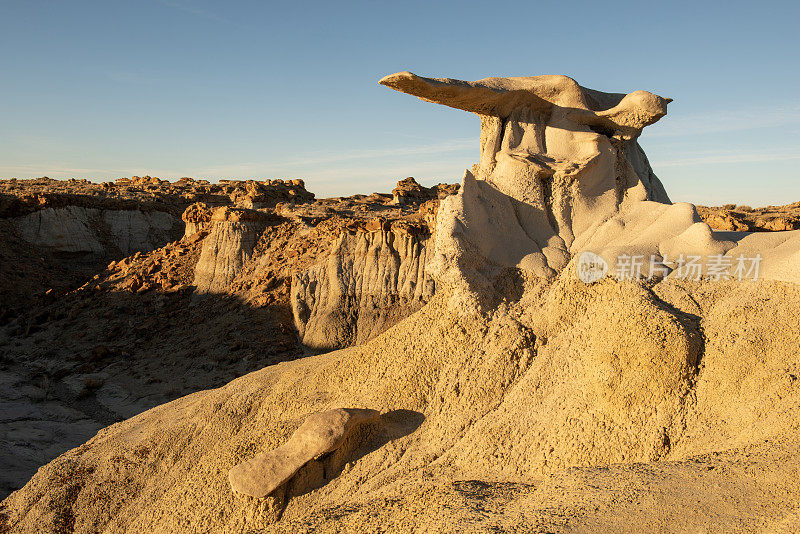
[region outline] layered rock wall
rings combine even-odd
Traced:
[[[292,276],[291,301],[296,325],[302,342],[308,346],[320,349],[338,348],[363,343],[419,309],[433,296],[435,283],[425,268],[432,252],[430,235],[422,230],[411,232],[400,226],[388,224],[376,224],[377,228],[354,232],[343,232],[333,245],[327,259],[304,271],[297,272]]]
[[[12,219],[12,223],[23,239],[36,246],[56,254],[77,257],[85,257],[90,260],[119,256],[126,256],[138,251],[150,251],[178,238],[183,232],[183,224],[180,219],[166,212],[130,210],[109,210],[72,206],[60,208],[48,208]]]
[[[421,186],[411,177],[401,181],[391,197],[378,195],[331,201],[328,205],[308,204],[301,206],[281,204],[275,210],[222,207],[213,210],[203,203],[192,204],[183,214],[188,240],[202,239],[202,252],[195,269],[194,283],[199,293],[231,293],[237,288],[256,284],[260,272],[284,269],[290,284],[290,302],[300,341],[311,348],[328,350],[363,343],[419,309],[433,296],[435,285],[426,267],[432,256],[432,233],[440,200],[456,192],[459,187],[442,184],[429,188]],[[292,235],[280,251],[270,241],[281,242],[277,235]],[[312,229],[328,227],[322,240],[309,234]],[[266,229],[279,226],[284,230],[276,234]],[[382,213],[381,217],[370,216],[375,212]],[[280,283],[270,279],[266,284]]]
[[[211,217],[209,233],[203,242],[201,254],[195,269],[195,277],[194,282],[198,292],[205,293],[224,293],[243,267],[252,257],[254,247],[269,221],[275,219],[270,214],[251,210],[223,207],[217,209]]]

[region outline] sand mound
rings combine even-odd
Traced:
[[[606,281],[589,287],[564,274],[551,284],[528,283],[522,301],[504,303],[490,317],[448,312],[448,295],[440,294],[424,309],[366,345],[269,367],[241,378],[220,389],[190,395],[103,430],[93,439],[42,468],[26,487],[4,501],[4,512],[19,531],[56,531],[72,524],[76,531],[236,531],[270,526],[281,514],[295,522],[326,520],[331,531],[362,513],[380,522],[415,523],[412,512],[392,507],[375,510],[374,500],[405,493],[408,485],[432,503],[451,501],[458,480],[483,480],[499,499],[521,499],[541,483],[552,486],[565,477],[577,482],[601,477],[594,470],[562,471],[568,467],[618,465],[602,478],[611,486],[615,476],[640,492],[635,469],[624,464],[672,459],[680,463],[653,467],[648,476],[660,480],[703,473],[697,456],[725,450],[733,463],[742,462],[735,452],[755,445],[765,452],[731,484],[755,490],[765,470],[786,477],[776,491],[794,491],[796,462],[776,463],[799,428],[800,357],[785,350],[800,343],[800,328],[774,329],[775,316],[800,325],[800,292],[796,286],[774,282],[687,285],[667,280],[650,289],[641,284]],[[236,496],[228,487],[227,470],[259,453],[279,447],[310,414],[344,405],[381,410],[385,431],[320,489],[303,495],[261,500]],[[771,515],[790,511],[785,501],[759,500]],[[345,517],[324,515],[331,506],[349,507]],[[676,500],[661,512],[680,515],[681,500]],[[579,510],[573,510],[575,526],[587,517]],[[456,506],[449,519],[471,512]],[[732,512],[720,521],[745,520]],[[492,521],[507,521],[498,507]],[[507,483],[522,484],[521,496]],[[703,525],[706,517],[683,518]],[[522,507],[521,514],[535,514],[537,509]],[[728,503],[736,492],[718,497]],[[757,514],[752,527],[767,515]]]

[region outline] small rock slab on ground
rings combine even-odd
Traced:
[[[308,417],[292,435],[286,443],[271,451],[259,454],[253,458],[236,466],[229,471],[229,480],[232,490],[252,497],[261,498],[265,497],[293,477],[297,471],[310,461],[339,448],[349,435],[363,425],[377,423],[380,419],[380,412],[371,409],[339,408],[314,414]]]

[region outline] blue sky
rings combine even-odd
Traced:
[[[308,188],[321,196],[389,191],[397,180],[410,175],[427,184],[459,181],[464,169],[477,160],[479,120],[473,115],[423,102],[376,85],[381,76],[405,69],[421,75],[473,79],[501,75],[567,74],[585,86],[617,93],[643,89],[674,99],[668,117],[646,130],[640,141],[673,200],[706,203],[781,204],[800,200],[800,8],[796,2],[450,2],[214,2],[198,0],[74,1],[0,0],[0,177],[77,177],[98,180],[146,174],[169,178],[305,178]]]

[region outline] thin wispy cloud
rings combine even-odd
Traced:
[[[200,18],[217,22],[221,22],[227,24],[235,24],[230,20],[221,16],[216,13],[206,9],[199,7],[191,2],[187,1],[169,0],[159,0],[161,4],[166,6]]]
[[[653,167],[672,167],[698,165],[708,165],[750,163],[759,163],[800,160],[800,153],[796,152],[786,153],[765,153],[761,152],[747,153],[725,153],[711,154],[703,156],[680,158],[664,161],[654,161]]]
[[[773,128],[791,125],[797,125],[800,120],[800,103],[786,103],[767,107],[740,108],[693,114],[670,114],[664,119],[645,133],[648,139],[655,139],[667,137],[682,137],[707,134]]]
[[[653,164],[656,168],[661,167],[683,167],[691,165],[714,165],[738,163],[762,163],[782,161],[800,160],[800,154],[737,154],[735,155],[725,155],[709,156],[698,158],[692,158],[678,159],[670,161],[658,161]]]
[[[319,181],[332,183],[344,180],[367,180],[374,177],[383,176],[390,176],[398,179],[406,177],[411,173],[428,176],[439,176],[443,179],[454,180],[459,180],[464,169],[470,166],[471,161],[454,160],[449,160],[430,162],[415,162],[411,164],[398,164],[375,166],[339,167],[308,172],[305,176]],[[454,169],[457,175],[453,175]]]
[[[400,146],[388,148],[355,150],[337,153],[333,152],[322,154],[317,152],[307,156],[294,155],[284,160],[274,160],[208,167],[202,169],[208,174],[218,175],[227,173],[242,174],[261,172],[265,169],[270,169],[276,172],[281,171],[297,172],[301,170],[326,165],[365,160],[382,159],[386,160],[400,157],[443,154],[461,152],[466,152],[472,149],[477,150],[477,144],[474,139],[464,138],[434,144],[411,146]]]
[[[142,85],[151,85],[155,83],[155,81],[153,77],[142,73],[129,71],[109,71],[107,74],[108,78],[115,82],[127,85],[133,84]]]

